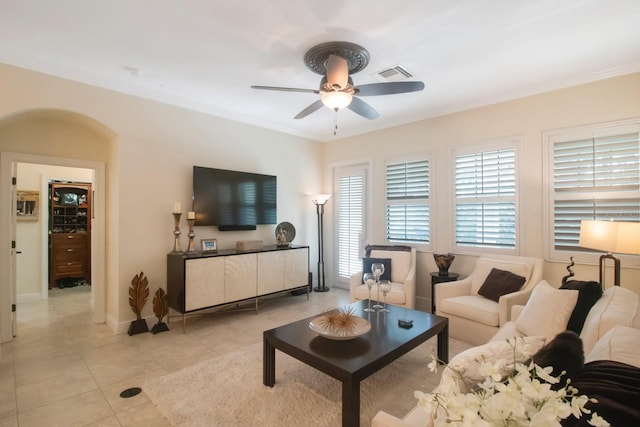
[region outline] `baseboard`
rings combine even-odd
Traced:
[[[128,333],[129,328],[132,320],[120,322],[112,329],[116,331],[116,334],[123,334]],[[146,322],[149,330],[157,323],[157,317],[153,316],[148,316],[143,318]]]

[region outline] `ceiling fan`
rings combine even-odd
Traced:
[[[308,68],[317,73],[323,75],[318,89],[310,89],[253,85],[251,88],[256,89],[293,92],[313,93],[320,95],[320,98],[297,114],[293,119],[300,119],[305,117],[325,106],[337,111],[346,108],[368,119],[375,119],[379,117],[379,113],[367,103],[357,97],[362,96],[371,96],[386,95],[420,91],[424,89],[424,83],[420,81],[411,81],[367,84],[355,86],[350,75],[364,69],[369,61],[369,53],[359,45],[347,42],[327,42],[311,48],[305,55],[304,61]]]

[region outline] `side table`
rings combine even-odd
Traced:
[[[460,274],[454,273],[441,274],[438,272],[430,273],[431,277],[432,303],[432,314],[435,314],[436,307],[435,306],[435,285],[439,283],[449,282],[458,280]]]

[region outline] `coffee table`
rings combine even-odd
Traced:
[[[275,383],[275,350],[277,349],[342,382],[342,427],[357,427],[360,423],[360,382],[371,375],[437,334],[437,348],[438,356],[443,362],[448,362],[448,319],[427,313],[391,305],[387,305],[390,311],[386,313],[377,311],[372,313],[364,312],[369,300],[364,300],[349,305],[357,316],[367,319],[371,324],[371,330],[363,335],[351,340],[333,340],[318,335],[309,328],[309,322],[318,316],[314,316],[263,332],[263,384],[272,387]],[[398,318],[413,320],[413,325],[410,329],[401,328],[398,324]]]

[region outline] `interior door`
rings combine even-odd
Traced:
[[[337,208],[335,213],[336,217],[335,242],[335,274],[334,283],[339,287],[349,289],[349,277],[362,269],[362,252],[364,243],[367,239],[367,220],[365,212],[367,188],[367,165],[362,164],[346,168],[336,169],[334,180],[334,191]]]
[[[16,257],[18,253],[17,249],[18,245],[16,241],[16,227],[17,185],[17,165],[16,161],[11,163],[12,170],[11,175],[13,178],[11,188],[11,212],[10,216],[11,226],[11,239],[12,243],[10,267],[10,289],[12,313],[11,314],[11,328],[13,337],[17,336],[17,290]]]

